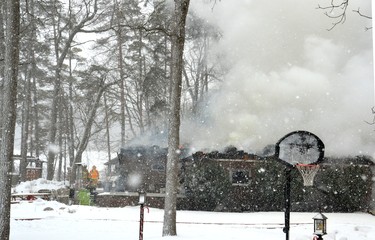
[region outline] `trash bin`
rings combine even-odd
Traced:
[[[80,191],[79,189],[78,195],[79,205],[90,205],[90,194],[89,190],[85,189],[81,189]]]

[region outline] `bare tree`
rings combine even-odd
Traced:
[[[10,230],[10,210],[11,188],[11,179],[9,173],[11,173],[14,144],[14,140],[16,116],[17,79],[18,77],[19,49],[19,37],[20,15],[20,0],[7,0],[6,3],[7,18],[6,31],[5,60],[3,93],[2,110],[1,135],[0,154],[0,218],[0,239],[5,240],[9,240]]]
[[[90,110],[88,114],[87,121],[85,124],[85,127],[81,138],[79,142],[79,144],[74,160],[72,167],[71,178],[71,183],[75,182],[76,176],[76,169],[77,165],[74,163],[78,163],[81,162],[83,153],[85,151],[88,144],[91,136],[92,134],[92,127],[94,123],[96,115],[97,112],[101,102],[101,99],[106,89],[111,86],[117,83],[118,82],[115,82],[105,83],[107,72],[102,70],[95,70],[94,68],[94,72],[98,72],[99,76],[94,77],[99,81],[99,87],[97,95],[96,95]]]
[[[57,121],[61,92],[61,72],[63,64],[68,53],[74,38],[80,32],[84,32],[84,27],[92,21],[97,13],[98,9],[97,4],[97,0],[90,0],[84,4],[86,12],[83,18],[75,26],[70,29],[68,29],[69,31],[67,39],[63,40],[61,37],[64,31],[67,30],[67,26],[61,28],[57,28],[59,23],[53,24],[56,26],[54,39],[55,41],[56,62],[54,84],[54,94],[53,96],[51,115],[50,119],[51,123],[49,134],[49,144],[55,144],[57,128]],[[56,153],[51,148],[48,153],[47,166],[47,179],[52,181],[54,174],[54,161]]]
[[[190,111],[194,115],[198,113],[199,105],[203,100],[208,91],[209,83],[215,81],[220,75],[215,61],[208,61],[209,55],[210,43],[219,37],[219,30],[207,24],[203,19],[199,18],[193,14],[189,14],[190,20],[187,26],[186,32],[189,40],[188,49],[184,55],[184,67],[183,71],[185,83],[185,88],[182,90],[188,92],[188,97],[183,98],[183,102],[188,106],[186,110]],[[182,108],[182,115],[187,111]]]
[[[21,159],[19,169],[21,182],[26,181],[27,154],[29,149],[29,145],[28,143],[31,131],[32,123],[32,94],[36,95],[36,92],[33,91],[32,85],[32,81],[35,81],[36,75],[36,68],[35,45],[37,44],[36,29],[36,24],[34,8],[34,0],[26,1],[26,9],[29,9],[29,14],[26,15],[25,21],[27,22],[29,31],[21,38],[25,39],[23,43],[25,47],[24,52],[24,60],[27,64],[23,64],[18,75],[22,76],[22,70],[23,68],[24,81],[20,82],[20,90],[23,86],[23,93],[19,99],[19,102],[22,102],[22,106],[21,115],[22,118],[21,123]],[[21,46],[20,52],[22,53],[22,41]],[[22,87],[22,82],[24,83]]]
[[[120,78],[120,114],[121,136],[121,147],[125,145],[125,121],[126,123],[125,112],[126,101],[125,94],[126,86],[124,69],[123,56],[123,36],[121,24],[121,19],[122,19],[120,7],[121,7],[119,3],[115,0],[115,6],[117,25],[117,30],[115,30],[116,35],[117,39],[118,55],[118,66]]]
[[[176,226],[176,211],[178,187],[178,174],[179,152],[180,111],[182,82],[183,58],[183,54],[185,39],[185,31],[186,17],[188,12],[190,0],[175,0],[174,16],[171,37],[171,90],[170,113],[169,122],[168,145],[168,152],[166,172],[166,192],[164,209],[163,236],[173,236],[177,235]]]
[[[345,23],[347,16],[347,11],[349,4],[349,0],[341,0],[341,2],[339,2],[331,0],[330,4],[329,4],[325,6],[318,5],[318,9],[324,10],[324,14],[328,17],[332,19],[333,19],[332,26],[326,30],[331,30],[335,28],[338,24],[341,24]],[[353,10],[353,12],[357,12],[359,16],[369,19],[373,19],[369,15],[362,13],[360,9],[358,8],[357,10]],[[368,30],[373,28],[372,27],[367,27],[364,29]]]

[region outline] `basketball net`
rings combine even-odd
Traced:
[[[301,174],[303,178],[304,184],[304,186],[313,186],[313,182],[316,175],[320,167],[319,165],[311,164],[296,164],[295,166],[299,171]]]

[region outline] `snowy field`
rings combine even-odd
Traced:
[[[12,204],[11,215],[11,240],[37,239],[42,240],[78,240],[82,239],[99,240],[107,239],[113,240],[138,239],[140,208],[136,206],[121,208],[102,208],[90,206],[81,206],[75,205],[69,206],[53,201],[38,200],[32,202],[24,201],[17,204]],[[144,239],[149,240],[173,239],[184,240],[198,239],[231,240],[256,239],[267,240],[276,240],[285,239],[285,235],[282,231],[284,218],[283,212],[237,213],[225,213],[190,211],[177,211],[177,225],[178,237],[161,238],[163,215],[163,210],[151,208],[148,212],[145,208]],[[349,214],[337,213],[324,213],[328,218],[328,234],[324,236],[324,240],[375,240],[375,216],[363,213],[353,213]],[[299,213],[291,212],[291,219],[290,240],[311,240],[313,229],[312,219],[316,213]]]
[[[27,201],[22,201],[11,206],[11,240],[79,240],[83,239],[98,240],[139,240],[139,220],[140,210],[139,206],[132,206],[121,208],[103,208],[91,206],[67,205],[54,201],[45,201],[40,199],[31,202]],[[162,231],[162,225],[164,210],[151,208],[145,209],[144,240],[164,240],[168,239],[181,240],[242,240],[246,239],[259,240],[281,240],[286,238],[282,230],[284,223],[284,212],[230,213],[206,212],[198,211],[177,211],[177,237],[161,237]],[[327,230],[328,234],[324,236],[324,240],[375,240],[375,216],[364,213],[323,213],[328,217],[327,224]],[[318,213],[303,213],[291,212],[291,219],[290,240],[313,240],[313,217]],[[65,186],[60,182],[49,181],[42,179],[23,183],[11,191],[20,193],[35,192],[41,189],[56,189]]]

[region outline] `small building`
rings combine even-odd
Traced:
[[[26,170],[26,180],[28,181],[35,180],[41,178],[42,178],[43,170],[43,163],[45,162],[37,158],[31,156],[27,156],[26,161],[27,159]],[[20,178],[20,165],[21,159],[22,159],[20,155],[14,155],[13,158],[12,179],[12,185],[15,185],[19,182]]]
[[[43,167],[43,163],[45,163],[38,158],[33,158],[29,157],[31,158],[27,158],[27,162],[26,173],[26,180],[28,181],[35,180],[41,178],[42,178]]]

